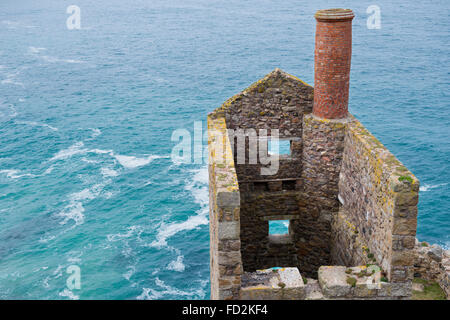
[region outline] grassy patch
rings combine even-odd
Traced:
[[[417,291],[413,291],[412,294],[412,299],[415,300],[446,300],[446,296],[444,292],[440,287],[439,284],[433,281],[428,281],[424,279],[420,278],[414,278],[413,282],[416,283],[423,284],[424,286],[424,290],[423,292]]]
[[[355,278],[351,277],[347,277],[346,281],[350,286],[355,287],[357,282],[357,280]]]
[[[409,181],[407,182],[412,183],[413,181],[413,179],[411,177],[407,176],[402,176],[397,180],[402,181]]]

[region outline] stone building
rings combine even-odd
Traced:
[[[355,118],[348,111],[348,103],[353,11],[347,9],[331,9],[317,11],[314,88],[297,78],[277,69],[227,101],[208,116],[209,154],[211,299],[408,299],[411,295],[411,284],[414,273],[414,253],[419,182],[415,176],[401,163]],[[267,162],[268,144],[276,144],[276,139],[289,147],[286,153],[271,155],[277,161],[276,170],[269,170],[274,163]],[[283,235],[269,234],[269,221],[284,220],[289,222],[289,232]],[[257,162],[252,155],[254,150],[258,151]]]

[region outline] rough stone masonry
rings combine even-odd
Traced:
[[[298,78],[276,69],[240,93],[227,100],[222,106],[208,115],[209,159],[211,299],[410,299],[415,259],[415,241],[419,184],[417,178],[390,153],[358,120],[348,113],[348,102],[351,53],[351,26],[354,15],[350,9],[329,9],[316,12],[315,89]],[[274,129],[278,130],[280,140],[289,142],[289,154],[279,155],[279,168],[274,175],[261,174],[265,164],[248,161],[251,149],[266,143],[274,136]],[[254,129],[257,135],[244,139],[245,161],[238,161],[237,139],[230,129]],[[289,220],[289,233],[281,235],[269,235],[269,222],[273,220]],[[260,129],[267,129],[267,136],[259,135]]]

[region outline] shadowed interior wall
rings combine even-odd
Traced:
[[[257,269],[279,266],[298,266],[297,253],[294,243],[294,237],[292,228],[288,236],[269,236],[269,220],[296,220],[302,215],[302,208],[299,204],[300,194],[302,190],[301,178],[302,164],[302,124],[303,114],[312,112],[313,88],[296,78],[277,69],[264,78],[251,86],[243,92],[235,96],[225,103],[226,109],[227,129],[255,129],[258,135],[260,129],[268,129],[268,135],[271,135],[271,128],[279,129],[279,139],[290,140],[290,154],[286,156],[280,156],[278,172],[272,175],[265,175],[261,173],[262,164],[258,160],[258,164],[249,164],[249,144],[258,142],[261,136],[254,139],[247,140],[245,147],[246,152],[245,163],[238,163],[237,158],[237,148],[234,149],[234,157],[239,185],[241,201],[241,248],[244,271],[253,271]]]

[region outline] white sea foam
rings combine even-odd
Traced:
[[[50,125],[44,123],[40,123],[32,121],[17,121],[14,123],[19,124],[25,125],[38,126],[45,127],[50,129],[54,131],[58,131],[59,129]]]
[[[91,137],[94,138],[102,134],[101,130],[97,128],[90,128],[91,131],[92,129],[92,133]]]
[[[118,155],[114,155],[115,159],[124,167],[127,168],[135,168],[147,165],[148,164],[154,160],[158,158],[160,158],[160,156],[151,155],[149,156],[144,158],[140,158],[133,156]]]
[[[155,279],[155,284],[163,290],[159,291],[149,288],[144,288],[140,295],[135,298],[138,300],[151,300],[160,299],[168,295],[173,296],[196,297],[201,299],[204,298],[205,294],[204,290],[202,288],[196,289],[192,291],[185,291],[172,287],[168,285],[163,281],[158,278]]]
[[[431,185],[425,184],[419,188],[420,191],[425,192],[429,191],[436,188],[440,188],[439,187],[447,185],[447,183],[440,183],[442,184]]]
[[[103,167],[99,170],[101,170],[101,174],[105,177],[114,177],[118,176],[119,173],[117,171],[110,168],[104,167]]]
[[[50,279],[51,278],[47,277],[42,281],[43,283],[43,287],[45,288],[49,288],[50,286],[48,282]]]
[[[38,58],[50,63],[84,63],[84,61],[82,61],[74,59],[62,59],[54,56],[48,55],[42,55],[41,53],[48,50],[46,48],[29,46],[31,47],[28,48],[28,52]]]
[[[24,68],[19,68],[19,70],[16,69],[15,72],[6,72],[2,71],[3,74],[5,74],[6,78],[1,81],[1,84],[9,84],[24,87],[24,84],[17,79],[20,73],[20,70]],[[1,70],[7,70],[6,68],[2,68]]]
[[[89,201],[97,198],[104,188],[105,184],[96,184],[89,188],[86,188],[78,192],[72,193],[69,197],[69,204],[65,206],[63,210],[56,215],[64,218],[59,224],[64,225],[71,220],[76,224],[73,226],[77,226],[83,224],[85,216],[84,215],[85,209],[83,205],[83,201]]]
[[[14,79],[13,76],[7,75],[7,78],[2,80],[1,83],[2,84],[9,84],[18,86],[23,87],[24,87],[24,84],[21,82]]]
[[[64,297],[66,297],[72,300],[79,300],[79,296],[74,294],[73,292],[66,288],[67,289],[65,289],[61,292],[59,292],[59,296]]]
[[[160,287],[164,289],[163,294],[166,295],[186,296],[189,297],[197,296],[201,298],[205,297],[204,296],[204,292],[201,288],[191,291],[185,291],[174,288],[166,284],[161,280],[158,278],[155,279],[155,284]]]
[[[84,156],[81,160],[84,162],[92,164],[96,163],[100,163],[100,161],[88,159],[85,157]]]
[[[147,165],[156,159],[163,158],[167,157],[155,155],[151,155],[141,158],[133,156],[115,154],[113,150],[89,149],[84,147],[84,143],[80,141],[81,142],[77,142],[68,148],[61,150],[52,157],[50,161],[64,160],[70,158],[75,155],[92,153],[99,154],[108,154],[119,162],[119,164],[126,168],[131,169]],[[93,161],[85,159],[84,161],[88,162]],[[113,173],[110,170],[109,173]]]
[[[75,224],[75,225],[79,225],[83,223],[85,218],[83,214],[85,210],[82,203],[80,202],[72,202],[68,205],[60,212],[56,215],[63,217],[63,221],[60,222],[60,224],[65,225],[68,221],[73,220]]]
[[[22,172],[21,170],[13,169],[8,169],[0,170],[0,174],[6,174],[7,177],[11,179],[18,179],[24,177],[39,177],[44,175],[49,174],[55,169],[53,168],[55,167],[51,166],[45,170],[43,174],[38,175],[30,173],[20,173]]]
[[[176,260],[173,261],[168,264],[167,269],[170,270],[179,272],[183,272],[185,270],[185,266],[183,262],[184,256],[180,255],[181,256],[178,256]]]
[[[35,175],[34,174],[26,173],[20,174],[21,171],[20,170],[10,169],[6,169],[4,170],[0,170],[0,173],[6,174],[7,177],[11,179],[18,179],[24,177],[35,177]]]
[[[28,49],[29,52],[32,53],[39,53],[43,51],[45,51],[48,49],[41,47],[36,47],[30,46]]]
[[[109,198],[113,197],[114,194],[113,193],[108,191],[109,192],[104,192],[103,195],[105,199],[111,199]]]
[[[41,56],[38,57],[45,61],[51,63],[62,63],[79,64],[84,63],[84,61],[77,60],[73,59],[61,59],[57,57],[45,55]]]
[[[44,171],[44,175],[46,175],[52,173],[54,169],[54,166],[51,166]]]
[[[129,281],[132,275],[134,275],[135,271],[136,271],[136,267],[131,265],[127,267],[127,272],[123,274],[123,277],[127,280]]]
[[[47,237],[42,237],[37,241],[40,243],[47,243],[52,240],[56,238],[56,236],[55,235],[52,235]]]
[[[53,273],[54,278],[56,279],[62,276],[62,271],[63,267],[62,265],[58,265],[58,266]]]
[[[446,250],[450,250],[450,241],[446,241],[442,246],[443,249]]]
[[[8,118],[6,119],[8,120],[17,116],[17,112],[13,104],[7,104],[5,105],[0,102],[0,120],[2,120],[1,118],[4,117]]]
[[[73,202],[85,200],[91,200],[95,198],[99,195],[102,190],[104,186],[104,184],[97,184],[89,188],[86,188],[78,192],[74,193],[70,195],[70,201]]]
[[[88,150],[82,147],[84,147],[84,143],[82,142],[78,142],[66,149],[61,150],[50,159],[50,161],[63,160],[71,157],[78,154],[85,154]]]
[[[138,300],[154,300],[159,299],[164,295],[159,292],[150,288],[143,288],[143,289],[142,293],[138,296],[135,298]]]
[[[75,155],[82,154],[92,153],[99,154],[113,154],[113,150],[91,149],[84,148],[84,143],[82,142],[76,142],[76,143],[69,147],[69,148],[61,150],[53,156],[50,160],[51,161],[64,160],[70,158]]]
[[[194,202],[200,205],[200,209],[196,211],[196,215],[189,217],[186,221],[180,222],[168,223],[162,222],[158,230],[158,233],[155,240],[148,246],[155,247],[160,247],[167,246],[167,239],[182,231],[186,231],[194,229],[202,225],[208,224],[208,217],[207,219],[208,211],[209,196],[208,187],[208,171],[207,167],[203,167],[203,168],[191,171],[192,177],[186,181],[185,189],[190,192],[194,199]]]
[[[178,223],[174,223],[168,224],[163,223],[161,224],[156,237],[157,239],[150,244],[151,247],[160,247],[167,246],[167,239],[182,231],[185,231],[194,229],[201,225],[208,224],[208,220],[203,212],[197,215],[189,217],[186,221]]]
[[[137,235],[137,239],[140,239],[140,236],[143,231],[143,227],[138,225],[134,226],[135,225],[128,227],[127,231],[125,233],[111,234],[107,235],[107,237],[108,241],[113,242],[125,239],[127,239],[135,235]]]
[[[18,21],[4,20],[1,23],[5,25],[7,29],[16,29],[20,27],[25,28],[37,28],[37,26],[32,25],[28,25]]]

